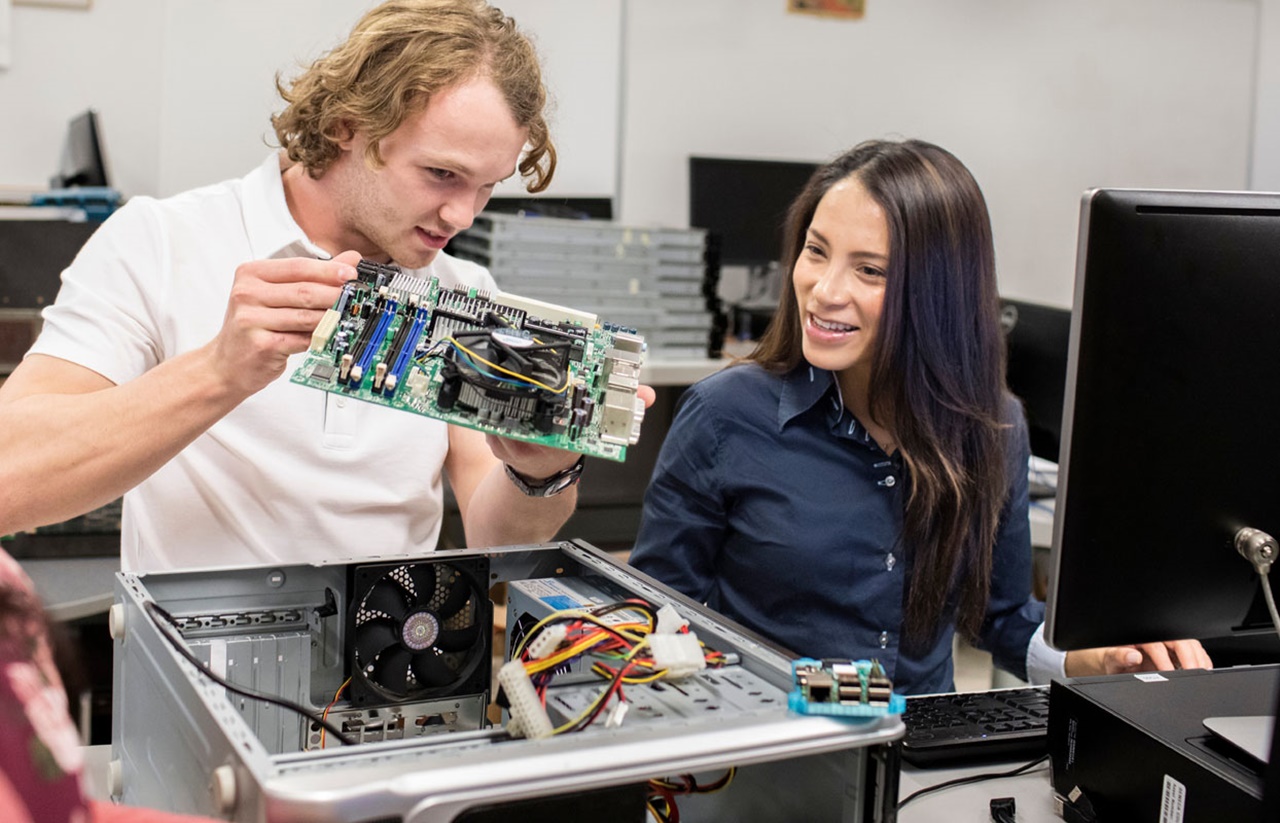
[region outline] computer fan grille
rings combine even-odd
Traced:
[[[385,704],[485,692],[488,686],[492,629],[492,608],[482,583],[488,576],[488,562],[483,558],[363,565],[355,568],[352,578],[351,615],[348,626],[348,667],[352,677],[351,698],[358,705]]]

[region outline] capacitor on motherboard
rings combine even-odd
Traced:
[[[349,282],[343,285],[341,294],[337,306],[334,308],[340,317],[344,313],[349,302],[353,291],[353,285]]]

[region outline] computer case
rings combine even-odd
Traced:
[[[648,780],[693,773],[704,783],[736,766],[737,775],[724,791],[678,797],[680,819],[687,821],[834,821],[886,823],[895,819],[898,767],[895,742],[904,731],[897,715],[856,722],[787,712],[791,657],[771,644],[581,541],[322,563],[118,575],[111,619],[115,656],[110,793],[121,802],[241,821],[373,821],[436,822],[642,820]],[[724,653],[728,662],[647,693],[645,686],[626,686],[628,701],[637,705],[617,727],[597,722],[580,731],[536,740],[513,738],[496,719],[488,675],[513,646],[512,633],[546,611],[566,605],[565,591],[585,600],[633,597],[675,608],[707,647]],[[243,691],[269,693],[320,714],[358,744],[340,745],[318,725],[285,708],[238,694],[208,678],[180,648]],[[602,686],[588,671],[557,678],[546,701],[570,707]],[[501,582],[512,594],[506,637],[493,638],[491,594]],[[419,645],[384,647],[388,622]]]
[[[1050,694],[1049,737],[1054,792],[1065,798],[1078,789],[1092,806],[1099,821],[1175,821],[1179,823],[1262,822],[1265,765],[1213,735],[1202,724],[1209,717],[1271,715],[1275,709],[1280,667],[1270,665],[1214,670],[1190,670],[1080,678],[1052,683]]]

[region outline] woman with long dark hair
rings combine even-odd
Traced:
[[[864,142],[817,170],[788,212],[782,260],[789,276],[771,327],[745,362],[708,378],[686,392],[655,469],[631,563],[655,577],[806,657],[878,658],[901,693],[937,692],[952,689],[951,639],[957,629],[992,654],[997,665],[1021,677],[1062,673],[1064,661],[1039,639],[1045,605],[1032,597],[1027,472],[1029,449],[1021,407],[1006,389],[993,240],[985,199],[972,175],[952,154],[928,142]],[[1173,666],[1162,644],[1073,653],[1065,663],[1071,674]],[[1171,651],[1184,666],[1210,665],[1197,642],[1174,643]]]

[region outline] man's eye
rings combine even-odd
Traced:
[[[426,171],[438,180],[445,181],[452,179],[455,176],[453,172],[445,169],[435,168],[428,168]]]

